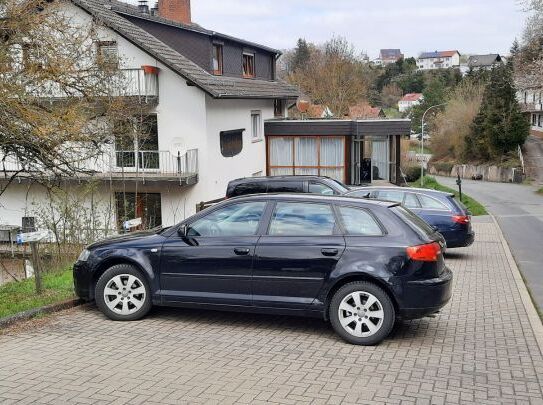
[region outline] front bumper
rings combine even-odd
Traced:
[[[448,303],[452,294],[452,288],[453,274],[449,268],[446,268],[439,277],[431,279],[406,281],[403,286],[402,297],[402,304],[399,309],[399,317],[403,319],[414,319],[423,317],[437,312]]]
[[[86,301],[92,300],[91,287],[92,277],[87,262],[81,262],[79,261],[74,264],[73,269],[73,273],[74,287],[76,295],[80,298]]]

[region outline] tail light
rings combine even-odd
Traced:
[[[408,247],[406,249],[408,257],[413,260],[420,261],[427,261],[431,262],[436,260],[437,262],[438,256],[441,252],[441,246],[436,242],[432,242],[432,243],[414,246]]]
[[[453,217],[452,215],[452,219],[455,223],[464,224],[468,224],[470,221],[470,217],[465,215],[454,215]]]

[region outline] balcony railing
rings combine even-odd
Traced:
[[[108,151],[95,156],[77,161],[73,166],[77,167],[76,179],[93,178],[98,178],[114,180],[147,181],[155,181],[164,180],[177,181],[181,184],[195,184],[198,180],[198,149],[192,149],[182,153],[173,154],[168,151],[130,151],[124,150],[118,151]],[[8,175],[19,172],[21,176],[30,177],[38,174],[47,175],[46,171],[27,170],[14,158],[7,156],[4,160],[0,159],[0,171]]]
[[[103,92],[105,96],[137,98],[139,102],[152,103],[157,103],[159,95],[159,85],[157,72],[146,71],[142,68],[130,68],[128,69],[121,69],[110,77],[106,86],[101,86],[99,92]],[[32,87],[28,88],[28,92],[40,98],[55,99],[61,100],[70,97],[77,97],[77,91],[68,94],[66,90],[61,84],[52,81],[41,84],[36,87]],[[94,80],[88,78],[84,79],[88,82]],[[88,72],[82,72],[83,75]]]

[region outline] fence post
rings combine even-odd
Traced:
[[[42,287],[41,270],[41,266],[39,258],[38,249],[38,242],[30,242],[34,272],[35,282],[36,293],[41,294],[43,289]]]

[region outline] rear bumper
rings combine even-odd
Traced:
[[[447,304],[451,297],[452,293],[452,287],[453,275],[450,269],[446,268],[439,277],[433,279],[406,281],[403,287],[403,295],[402,304],[399,310],[399,317],[403,319],[411,319],[420,318],[434,313],[438,311]]]
[[[447,240],[447,248],[467,247],[473,244],[475,239],[475,233],[474,231],[470,231],[465,233],[463,237],[459,239]]]

